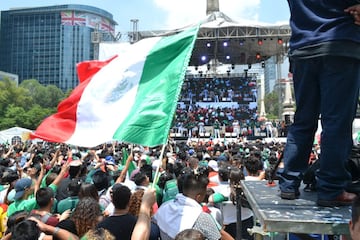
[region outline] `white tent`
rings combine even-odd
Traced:
[[[33,131],[25,128],[17,127],[13,127],[8,129],[0,131],[0,143],[11,143],[13,138],[15,137],[23,140],[23,137]]]

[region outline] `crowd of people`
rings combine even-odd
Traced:
[[[282,145],[267,145],[260,143],[252,144],[240,142],[226,145],[222,142],[209,141],[205,142],[174,144],[168,144],[164,158],[159,160],[160,148],[147,148],[114,142],[89,149],[70,146],[64,144],[19,142],[13,145],[1,145],[0,151],[1,155],[0,167],[1,181],[0,204],[2,212],[1,223],[7,226],[1,229],[4,239],[31,239],[26,237],[42,235],[51,236],[55,239],[76,239],[85,236],[89,239],[105,239],[105,235],[112,237],[107,239],[131,239],[135,227],[146,229],[147,219],[152,219],[147,235],[149,239],[175,239],[177,234],[186,229],[194,229],[200,231],[208,239],[231,239],[236,237],[235,199],[233,186],[242,179],[252,176],[262,179],[266,176],[260,173],[268,162],[267,157],[280,155]],[[251,209],[243,207],[244,226],[251,227],[253,222]],[[149,188],[156,189],[154,196],[147,192]],[[253,239],[244,229],[245,239]],[[158,167],[160,174],[155,176],[155,172]],[[224,211],[220,211],[220,206],[224,206]]]
[[[189,239],[210,240],[255,239],[247,230],[254,226],[254,213],[251,205],[244,199],[238,202],[240,181],[272,181],[278,177],[280,189],[279,199],[294,200],[300,197],[299,188],[309,167],[318,164],[318,168],[311,174],[306,191],[317,191],[317,206],[336,207],[352,204],[349,232],[353,240],[360,240],[360,198],[348,189],[348,182],[352,180],[348,160],[352,148],[351,125],[354,117],[359,95],[359,45],[360,5],[358,0],[338,1],[306,1],[288,0],[291,13],[292,36],[290,40],[290,56],[297,107],[294,122],[289,131],[286,145],[280,142],[246,141],[244,137],[254,134],[256,129],[278,137],[274,132],[269,132],[270,127],[277,129],[283,134],[287,123],[263,123],[256,114],[256,108],[250,108],[248,103],[257,101],[255,82],[252,78],[198,78],[185,81],[180,98],[186,107],[178,105],[173,131],[189,137],[199,137],[208,126],[212,126],[210,138],[179,143],[170,140],[164,150],[116,142],[107,143],[93,148],[83,148],[60,143],[26,141],[0,145],[0,234],[3,240],[66,239],[131,239],[135,240],[144,239],[180,240]],[[225,102],[236,102],[237,108],[216,106],[200,107],[198,102]],[[229,142],[221,141],[221,125],[236,134],[236,140]],[[320,145],[313,141],[318,122],[321,113],[323,131]],[[237,227],[239,216],[235,213],[241,208],[241,229]]]
[[[197,138],[205,136],[210,136],[216,138],[224,137],[227,133],[231,133],[231,137],[261,136],[272,137],[286,137],[287,125],[284,121],[270,122],[270,124],[258,115],[257,108],[257,95],[256,78],[246,77],[211,78],[201,77],[202,78],[185,79],[175,114],[172,130],[177,136],[182,137]],[[222,104],[227,101],[229,104]]]
[[[207,136],[211,136],[215,138],[223,138],[228,133],[230,133],[232,137],[252,137],[256,136],[275,137],[286,137],[287,131],[287,126],[291,123],[287,123],[284,121],[267,121],[266,119],[259,116],[256,109],[251,109],[247,106],[234,108],[226,107],[215,107],[211,106],[207,107],[201,107],[194,104],[188,108],[184,108],[179,105],[176,110],[172,132],[178,134],[182,137],[197,138]]]
[[[245,104],[251,102],[257,102],[257,94],[256,79],[249,77],[239,77],[217,78],[207,78],[199,78],[185,79],[181,92],[180,101],[192,103],[199,102],[236,102],[240,104]]]
[[[14,144],[4,144],[0,146],[0,176],[1,181],[0,204],[0,223],[3,239],[36,239],[40,236],[44,239],[219,239],[235,239],[238,233],[244,239],[254,239],[246,230],[253,227],[254,221],[252,208],[242,200],[241,211],[242,231],[237,233],[236,192],[240,180],[256,180],[273,179],[275,175],[273,167],[281,157],[285,145],[280,142],[266,142],[259,140],[251,142],[241,140],[229,143],[209,139],[204,141],[178,143],[170,141],[166,147],[163,159],[159,159],[161,152],[161,148],[151,148],[115,142],[104,144],[95,148],[83,148],[62,144],[43,142],[18,142]],[[357,220],[359,216],[354,213],[352,227],[358,227]],[[317,159],[319,151],[313,151],[312,160]],[[155,176],[157,168],[159,173]]]

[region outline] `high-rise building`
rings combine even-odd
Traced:
[[[277,57],[273,56],[266,60],[264,68],[265,86],[265,94],[268,94],[272,92],[276,83],[278,78],[277,73],[277,67],[276,58]]]
[[[64,90],[73,89],[78,83],[76,68],[76,64],[82,61],[94,59],[94,49],[97,41],[93,37],[103,36],[110,39],[114,34],[114,28],[117,23],[113,20],[113,16],[109,12],[95,7],[83,5],[69,4],[71,5],[62,5],[41,7],[12,9],[1,12],[0,39],[0,70],[14,74],[19,75],[19,83],[24,80],[29,79],[36,79],[43,85],[53,84]]]

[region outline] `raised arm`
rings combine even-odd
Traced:
[[[59,174],[58,175],[52,183],[53,184],[57,186],[58,186],[63,177],[68,170],[69,168],[69,163],[65,163],[65,165],[64,163]]]
[[[52,168],[56,163],[58,159],[60,152],[60,148],[56,150],[50,162],[50,168]]]
[[[131,240],[148,240],[150,235],[151,225],[151,209],[155,202],[156,202],[156,198],[155,189],[150,188],[145,191],[145,192],[142,198],[142,202],[141,203],[137,221],[132,233]]]
[[[38,219],[34,217],[30,217],[29,220],[35,221],[40,229],[40,230],[46,234],[48,234],[42,239],[46,240],[53,239],[54,235],[57,239],[64,240],[77,240],[80,238],[79,237],[64,229],[57,227],[52,226],[44,223]]]
[[[4,153],[4,158],[8,158],[13,151],[14,150],[14,146],[12,145],[10,145],[7,153],[5,155]]]
[[[120,183],[124,181],[130,164],[133,160],[133,155],[132,151],[131,151],[126,161],[125,165],[116,181],[116,183]]]
[[[36,181],[35,182],[34,193],[35,195],[38,189],[39,189],[43,178],[45,173],[45,168],[46,168],[45,164],[40,163],[41,168],[40,171],[39,175]]]

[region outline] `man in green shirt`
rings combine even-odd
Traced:
[[[33,186],[31,178],[20,178],[15,184],[14,188],[16,193],[14,197],[15,201],[9,205],[7,212],[8,217],[12,215],[18,211],[25,210],[29,212],[37,207],[36,199],[33,194],[35,188],[39,188],[39,186]],[[64,175],[68,169],[68,164],[64,164],[60,172],[56,178],[49,186],[53,191],[55,195],[58,186]],[[42,167],[39,179],[36,184],[39,185],[44,174],[43,173],[44,169]],[[30,194],[33,196],[29,199]]]
[[[14,199],[15,201],[9,205],[7,212],[8,216],[12,215],[16,212],[21,210],[25,210],[30,211],[36,207],[36,200],[37,199],[33,198],[28,199],[29,195],[33,194],[34,192],[34,187],[32,184],[32,180],[29,178],[22,178],[18,180],[17,181],[14,188],[16,193],[15,194]]]

